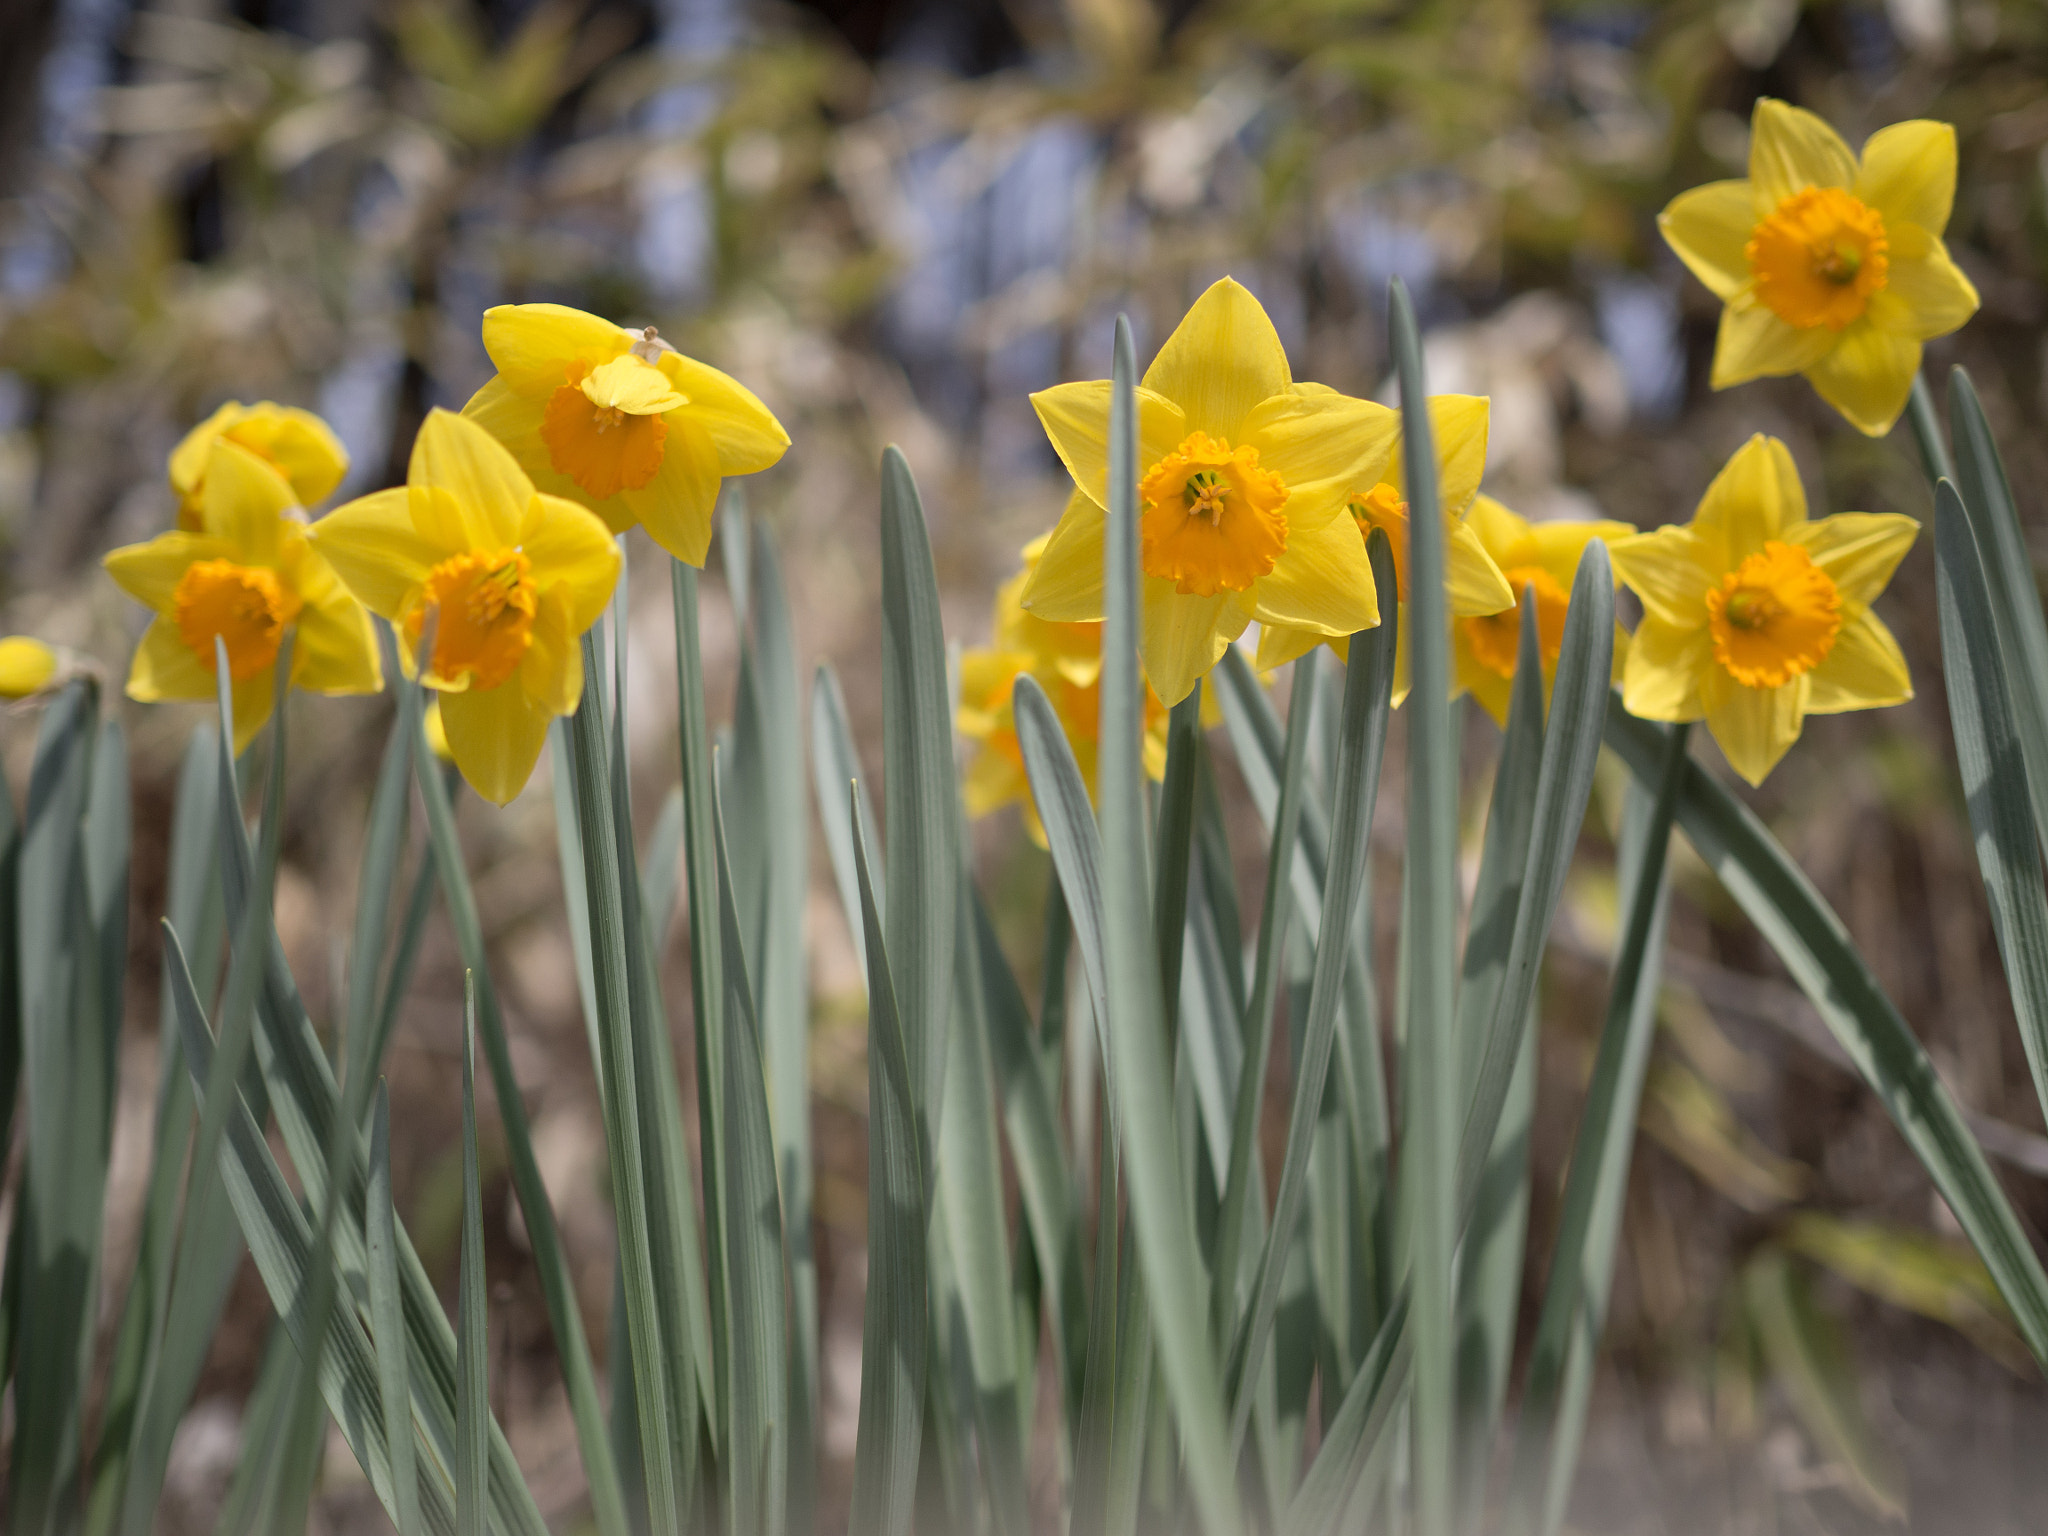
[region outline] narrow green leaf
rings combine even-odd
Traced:
[[[1404,617],[1396,612],[1398,602],[1384,600],[1382,624],[1352,639],[1343,704],[1327,884],[1323,891],[1314,965],[1279,1183],[1251,1302],[1232,1340],[1230,1377],[1231,1445],[1241,1446],[1272,1328],[1288,1255],[1304,1197],[1308,1163],[1336,1039],[1337,1014],[1351,952],[1351,919],[1364,877],[1369,828],[1376,798],[1392,687],[1397,636]],[[1379,592],[1396,592],[1391,547],[1378,538],[1367,545]],[[1255,980],[1254,1007],[1262,990]]]
[[[93,753],[98,732],[96,688],[75,681],[45,710],[32,769],[19,868],[18,929],[27,1158],[21,1188],[26,1220],[17,1237],[28,1246],[19,1290],[10,1530],[34,1534],[76,1520],[74,1485],[79,1461],[84,1361],[94,1323],[93,1299],[111,1113],[112,1042],[94,1003],[99,956],[88,887],[83,827],[93,780]]]
[[[2048,1107],[2048,886],[2044,886],[2041,843],[2031,816],[2027,777],[2012,701],[2026,692],[2024,668],[2003,666],[1984,556],[1953,481],[1942,480],[1935,493],[1936,574],[1944,676],[1960,772],[1978,860],[2018,1027],[2040,1103]]]
[[[873,846],[876,821],[852,738],[842,691],[831,665],[822,662],[815,671],[811,702],[813,791],[838,892],[858,962],[865,968],[860,892],[855,866],[856,823]],[[850,800],[848,785],[859,786]],[[875,898],[882,902],[885,893],[878,888]]]
[[[1335,1414],[1328,1423],[1320,1447],[1280,1526],[1281,1536],[1321,1536],[1344,1527],[1344,1517],[1377,1458],[1385,1454],[1397,1438],[1389,1434],[1398,1408],[1405,1402],[1413,1363],[1413,1331],[1409,1325],[1409,1296],[1405,1288],[1398,1293]]]
[[[634,1374],[649,1517],[656,1531],[680,1530],[679,1468],[673,1464],[663,1320],[655,1279],[643,1150],[656,1127],[642,1123],[620,879],[603,723],[594,690],[588,689],[572,721],[578,816],[591,921],[593,960],[605,1084],[604,1117],[625,1282],[629,1353]],[[585,677],[603,676],[596,640],[587,632],[583,640]]]
[[[1294,861],[1320,647],[1296,661],[1291,682],[1287,737],[1279,786],[1275,828],[1269,846],[1250,999],[1240,1024],[1244,1062],[1237,1084],[1229,1143],[1229,1162],[1222,1198],[1212,1304],[1214,1336],[1227,1345],[1239,1325],[1238,1289],[1249,1202],[1252,1196],[1259,1113],[1264,1101],[1282,949],[1290,920],[1287,873]],[[1390,603],[1382,623],[1396,624]]]
[[[777,1536],[787,1527],[788,1463],[787,1252],[755,1003],[736,905],[722,813],[714,800],[725,999],[727,1146],[721,1199],[727,1244],[731,1398],[727,1410],[726,1495],[733,1532]]]
[[[1038,1065],[1026,1003],[1002,950],[981,896],[975,892],[973,914],[990,1043],[1003,1117],[1023,1211],[1035,1254],[1069,1421],[1079,1410],[1080,1364],[1086,1344],[1086,1301],[1073,1187],[1060,1144],[1056,1109]],[[1036,1348],[1036,1330],[1027,1343]]]
[[[364,1053],[368,1060],[381,1063],[395,1028],[400,1008],[409,990],[424,934],[432,897],[437,885],[437,870],[430,852],[420,859],[399,925],[397,942],[382,986],[371,1040]],[[451,793],[460,773],[448,764],[441,771]]]
[[[1116,1097],[1130,1202],[1157,1360],[1172,1402],[1197,1518],[1210,1536],[1236,1532],[1241,1522],[1217,1364],[1208,1332],[1207,1282],[1194,1234],[1186,1175],[1173,1122],[1173,1075],[1153,925],[1141,743],[1143,696],[1138,670],[1137,456],[1136,369],[1128,322],[1118,319],[1109,434],[1109,495],[1099,769],[1105,978],[1111,1090]]]
[[[415,755],[416,775],[426,816],[430,860],[422,869],[423,881],[430,870],[438,880],[466,971],[474,978],[481,1038],[506,1139],[514,1189],[531,1247],[590,1491],[594,1518],[601,1536],[625,1536],[624,1500],[575,1287],[537,1159],[499,1004],[489,970],[481,922],[462,856],[451,799],[451,783],[422,743]],[[401,707],[413,732],[420,730],[421,702],[417,688],[400,684]],[[423,914],[425,901],[416,899],[413,907]]]
[[[380,1078],[373,1101],[365,1227],[368,1299],[393,1492],[392,1516],[399,1536],[416,1536],[423,1529],[416,1468],[408,1355],[397,1261],[396,1219],[392,1196],[390,1156],[390,1117],[388,1087]]]
[[[1984,581],[1988,605],[2011,694],[2011,722],[2019,740],[2035,828],[2048,838],[2048,628],[2034,574],[2034,568],[2006,472],[1969,374],[1958,366],[1950,377],[1950,418],[1956,446],[1955,469],[1940,471],[1954,481],[1984,563]],[[1916,377],[1914,398],[1916,425],[1923,405],[1931,412],[1925,384]]]
[[[923,1138],[928,1149],[940,1114],[959,912],[957,893],[961,865],[953,758],[951,700],[938,589],[924,513],[907,461],[893,445],[883,453],[881,498],[885,845],[888,886],[885,933],[905,1049],[913,1070]]]
[[[1169,715],[1165,777],[1159,795],[1153,891],[1155,941],[1161,973],[1162,1003],[1170,1042],[1179,1036],[1179,999],[1193,841],[1197,768],[1199,758],[1203,685],[1199,678],[1190,694],[1174,706]]]
[[[1100,839],[1089,794],[1058,717],[1039,683],[1027,673],[1017,677],[1013,694],[1013,708],[1021,754],[1074,931],[1095,1018],[1106,1034],[1108,1013]]]
[[[1680,794],[1677,819],[1689,842],[1779,955],[1857,1069],[1872,1087],[1984,1260],[2037,1361],[2048,1363],[2048,1281],[2012,1208],[1925,1051],[1858,955],[1840,921],[1755,816],[1696,766],[1689,764]],[[1614,709],[1607,714],[1606,741],[1640,781],[1652,780],[1661,752],[1661,732]]]
[[[351,1125],[360,1124],[382,1063],[369,1053],[385,1044],[376,1028],[381,998],[378,982],[383,966],[391,898],[409,820],[414,732],[402,705],[395,712],[371,804],[358,887],[347,979],[346,1047],[347,1062],[345,1103]]]
[[[488,1348],[485,1273],[475,1100],[476,991],[474,973],[465,973],[462,1090],[462,1185],[463,1207],[458,1288],[457,1373],[457,1457],[455,1469],[456,1536],[484,1536],[488,1455]]]
[[[857,805],[858,787],[849,783],[849,817],[862,914],[869,989],[869,1105],[868,1278],[862,1334],[862,1370],[849,1531],[855,1536],[894,1536],[909,1528],[918,1475],[929,1326],[927,1306],[927,1210],[910,1065],[898,1012],[891,963],[876,902],[865,833]]]
[[[1644,1078],[1655,1035],[1664,928],[1669,902],[1665,866],[1670,833],[1687,764],[1688,725],[1679,724],[1664,732],[1657,778],[1651,789],[1634,791],[1624,829],[1624,920],[1609,1001],[1574,1148],[1522,1405],[1509,1492],[1509,1518],[1519,1530],[1537,1526],[1549,1536],[1560,1529],[1583,1432],[1595,1353],[1604,1324]]]

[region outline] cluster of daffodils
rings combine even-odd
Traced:
[[[1743,446],[1710,485],[1691,524],[1640,533],[1620,521],[1527,521],[1481,491],[1489,410],[1484,398],[1440,395],[1429,400],[1444,521],[1453,685],[1503,721],[1519,656],[1524,604],[1532,603],[1546,693],[1559,655],[1574,574],[1587,543],[1600,539],[1644,610],[1635,632],[1615,631],[1615,677],[1632,714],[1668,722],[1704,720],[1738,774],[1759,784],[1798,736],[1805,716],[1898,704],[1912,692],[1898,644],[1869,608],[1918,532],[1909,517],[1848,513],[1813,520],[1786,445],[1759,435]],[[1398,412],[1293,378],[1282,343],[1255,297],[1227,277],[1202,295],[1161,349],[1138,387],[1141,654],[1156,699],[1177,704],[1256,621],[1258,667],[1269,671],[1323,644],[1344,657],[1351,635],[1381,622],[1364,540],[1377,527],[1389,536],[1401,601],[1408,599],[1407,495]],[[1755,109],[1749,178],[1706,186],[1677,198],[1659,219],[1667,240],[1725,305],[1713,368],[1714,387],[1798,371],[1860,431],[1886,433],[1904,409],[1925,341],[1958,328],[1977,308],[1977,296],[1942,246],[1955,182],[1955,135],[1945,124],[1906,122],[1873,136],[1860,159],[1814,115],[1767,99]],[[1102,618],[1109,382],[1060,385],[1032,399],[1075,488],[1056,527],[1026,551],[1026,571],[999,596],[995,644],[963,665],[962,730],[981,742],[970,805],[987,809],[1024,795],[1007,705],[1013,678],[1026,671],[1061,684],[1077,709],[1095,673],[1022,636],[1030,620],[1079,635]],[[1395,702],[1408,691],[1407,631],[1397,645]],[[1070,733],[1092,749],[1095,725],[1062,708]]]
[[[401,668],[431,691],[427,737],[486,799],[507,803],[528,783],[551,720],[575,711],[584,685],[580,640],[610,602],[622,560],[615,536],[637,523],[676,558],[703,563],[721,479],[774,464],[789,439],[761,402],[725,374],[680,355],[650,328],[636,332],[557,305],[494,308],[484,317],[484,344],[498,372],[460,413],[431,411],[414,442],[405,485],[363,496],[317,518],[307,512],[342,484],[349,460],[334,432],[309,412],[268,403],[224,406],[177,445],[168,467],[178,506],[176,527],[105,558],[110,575],[156,613],[135,654],[126,690],[135,700],[214,699],[225,658],[239,751],[269,720],[279,682],[320,694],[374,694],[384,683],[372,613],[393,626]],[[24,693],[48,685],[55,656],[0,653],[0,683]],[[289,678],[277,675],[289,632]]]

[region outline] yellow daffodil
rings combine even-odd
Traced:
[[[1465,525],[1498,568],[1516,599],[1515,605],[1493,614],[1455,617],[1452,622],[1453,679],[1456,690],[1470,693],[1500,725],[1505,726],[1519,652],[1523,603],[1534,593],[1546,699],[1552,685],[1579,560],[1587,544],[1597,539],[1610,544],[1637,532],[1630,524],[1608,520],[1560,520],[1531,523],[1489,496],[1479,495],[1472,504]],[[1613,678],[1621,679],[1629,636],[1616,624]]]
[[[58,670],[59,658],[50,646],[32,637],[16,635],[0,638],[0,699],[17,700],[32,696],[50,685]]]
[[[439,760],[445,763],[453,763],[455,758],[449,743],[442,715],[439,694],[429,698],[422,720],[423,732],[429,748]]]
[[[1804,716],[1894,705],[1912,697],[1907,667],[1894,637],[1868,608],[1914,540],[1919,525],[1901,514],[1843,513],[1808,522],[1806,498],[1784,443],[1758,435],[1738,450],[1709,487],[1690,525],[1663,528],[1615,542],[1610,549],[1620,577],[1642,600],[1645,615],[1634,633],[1624,671],[1624,705],[1639,718],[1668,721],[1705,720],[1732,766],[1751,784],[1758,784],[1799,736]]]
[[[1379,622],[1365,548],[1344,508],[1352,488],[1381,480],[1399,422],[1392,410],[1293,380],[1284,349],[1266,314],[1248,290],[1226,277],[1204,292],[1163,346],[1137,391],[1139,445],[1141,654],[1151,686],[1168,706],[1185,697],[1251,621],[1303,630],[1319,638],[1345,636]],[[1042,423],[1078,487],[1025,587],[1022,607],[1044,620],[1075,622],[1102,619],[1110,382],[1059,385],[1032,397]]]
[[[382,688],[382,673],[368,616],[311,544],[297,511],[298,495],[277,468],[230,439],[213,441],[200,480],[200,528],[171,530],[146,543],[113,550],[104,563],[117,584],[157,612],[134,656],[127,693],[138,701],[215,699],[216,637],[225,644],[232,686],[236,751],[244,749],[268,719],[274,706],[275,663],[287,628],[295,628],[290,684],[326,694],[370,693]]]
[[[573,503],[539,491],[504,446],[473,420],[435,409],[422,426],[412,452],[407,485],[352,501],[314,524],[313,541],[365,605],[398,626],[409,676],[420,663],[413,653],[432,639],[420,680],[440,695],[442,723],[452,756],[478,794],[502,805],[516,796],[530,777],[552,718],[574,712],[584,687],[579,638],[600,617],[617,581],[620,554],[602,521]]]
[[[273,467],[288,482],[297,505],[310,508],[332,493],[346,474],[350,458],[337,437],[321,418],[306,410],[265,401],[248,406],[231,400],[186,434],[169,457],[169,479],[179,498],[178,526],[197,533],[203,522],[203,484],[213,445],[222,440],[233,442]]]
[[[723,372],[684,356],[658,337],[654,329],[628,330],[583,312],[550,303],[490,308],[483,317],[483,343],[498,373],[465,405],[463,414],[484,426],[508,448],[541,492],[579,502],[598,514],[615,533],[639,524],[668,552],[694,566],[704,564],[721,478],[764,470],[780,460],[790,441],[782,426],[754,395]]]
[[[1513,606],[1517,599],[1493,558],[1465,522],[1485,468],[1489,411],[1487,397],[1444,395],[1429,397],[1429,410],[1438,463],[1439,496],[1444,515],[1447,604],[1454,619],[1495,614]],[[1389,536],[1401,604],[1409,601],[1409,533],[1406,483],[1402,465],[1403,444],[1397,434],[1389,460],[1375,484],[1354,486],[1344,504],[1362,541],[1377,527]],[[1269,672],[1326,640],[1321,634],[1279,626],[1263,626],[1260,635],[1258,665]],[[1393,700],[1398,705],[1409,688],[1409,630],[1404,624],[1397,636]],[[1348,636],[1326,638],[1333,651],[1348,660]]]
[[[1954,130],[1932,120],[1898,123],[1870,136],[1860,160],[1819,116],[1766,98],[1754,110],[1748,179],[1713,182],[1678,196],[1659,217],[1666,241],[1724,305],[1711,374],[1716,389],[1761,377],[1800,373],[1859,430],[1874,436],[1887,432],[1904,409],[1925,341],[1957,330],[1979,308],[1978,294],[1950,258],[1941,238],[1951,211],[1957,164]]]
[[[1101,621],[1051,622],[1023,610],[1020,600],[1050,536],[1043,536],[1024,548],[1025,568],[998,590],[991,647],[964,651],[960,663],[961,696],[957,722],[961,734],[979,745],[962,784],[968,814],[978,818],[1012,803],[1021,803],[1029,835],[1044,847],[1045,835],[1030,789],[1015,726],[1013,699],[1016,678],[1029,673],[1045,690],[1075,753],[1076,763],[1093,797],[1100,728]],[[1164,778],[1167,710],[1149,687],[1145,707],[1144,766],[1153,779]]]

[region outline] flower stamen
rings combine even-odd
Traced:
[[[490,553],[471,552],[451,557],[433,567],[424,585],[423,599],[407,619],[407,632],[416,645],[422,643],[429,622],[434,624],[428,685],[450,691],[497,688],[513,676],[530,646],[538,595],[527,554],[513,548]]]
[[[1141,481],[1141,564],[1148,575],[1173,581],[1181,595],[1213,596],[1222,591],[1243,591],[1271,572],[1287,541],[1287,521],[1281,510],[1290,492],[1279,476],[1260,467],[1255,446],[1233,447],[1227,442],[1196,431],[1150,469]]]
[[[1774,211],[1755,227],[1745,249],[1759,299],[1788,324],[1804,330],[1823,324],[1839,332],[1864,314],[1871,297],[1887,285],[1889,241],[1881,213],[1843,189],[1810,186],[1783,199]]]
[[[215,638],[225,643],[230,677],[237,683],[258,675],[275,662],[286,626],[295,619],[302,605],[301,599],[281,583],[275,571],[221,559],[195,561],[184,573],[174,590],[172,615],[181,638],[210,671],[215,664]]]
[[[1751,555],[1705,594],[1714,659],[1737,683],[1752,688],[1781,688],[1820,664],[1831,651],[1842,624],[1840,593],[1831,577],[1815,563],[1806,547],[1773,540]]]

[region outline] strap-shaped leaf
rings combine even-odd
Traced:
[[[458,1283],[457,1373],[457,1457],[454,1470],[457,1536],[485,1536],[489,1419],[487,1302],[475,1104],[476,987],[473,972],[465,976],[462,1070],[462,1218]]]
[[[390,1158],[390,1115],[388,1086],[380,1079],[373,1102],[365,1224],[369,1313],[387,1441],[393,1497],[391,1513],[399,1536],[416,1536],[423,1529],[412,1427],[410,1368],[397,1261],[397,1225],[392,1193]]]
[[[2048,1280],[2014,1212],[1926,1052],[1854,948],[1842,923],[1756,817],[1695,764],[1688,765],[1678,804],[1678,824],[1693,847],[1779,955],[1867,1083],[1872,1087],[1984,1260],[2036,1359],[2048,1363]],[[1662,748],[1660,732],[1614,708],[1607,715],[1606,741],[1639,780],[1653,780]]]

